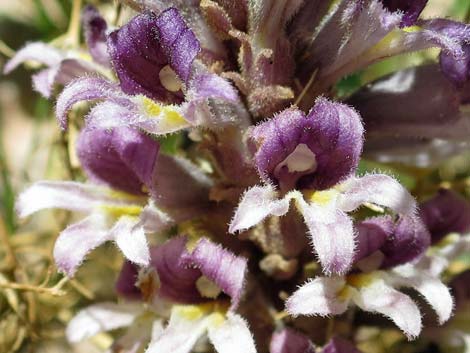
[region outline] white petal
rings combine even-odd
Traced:
[[[22,63],[26,61],[35,61],[48,66],[54,66],[59,64],[63,57],[63,55],[56,49],[51,46],[44,43],[39,42],[35,42],[26,45],[18,51],[10,61],[8,61],[4,67],[4,74],[7,74],[13,70]]]
[[[152,203],[150,203],[146,206],[145,206],[140,215],[140,222],[143,226],[146,233],[154,233],[162,231],[171,227],[174,223],[173,219],[167,214],[158,208]]]
[[[360,287],[353,297],[354,302],[362,309],[366,311],[380,313],[390,318],[405,334],[410,339],[417,337],[421,331],[421,314],[416,304],[406,295],[389,286],[381,279],[375,279],[368,286]]]
[[[416,202],[409,192],[398,182],[390,176],[382,174],[370,174],[359,178],[351,178],[341,185],[343,191],[338,200],[339,206],[344,212],[349,212],[354,210],[366,202],[389,208],[397,213],[404,214],[411,214],[415,212],[416,206]]]
[[[66,273],[68,277],[72,277],[89,252],[103,243],[112,239],[110,234],[106,227],[106,222],[104,217],[95,214],[90,216],[75,224],[71,225],[61,232],[55,243],[53,253],[54,259],[59,271]]]
[[[403,286],[412,287],[422,295],[435,311],[438,316],[439,323],[441,325],[449,319],[452,313],[453,307],[453,300],[449,288],[438,279],[417,271],[410,265],[404,265],[394,269],[392,275],[394,278],[396,283]]]
[[[16,204],[16,207],[19,217],[25,217],[40,210],[52,208],[59,208],[74,211],[85,212],[89,212],[97,205],[105,202],[112,203],[114,200],[106,194],[106,189],[94,186],[76,182],[62,181],[39,181],[28,188],[20,194]]]
[[[191,306],[186,307],[181,306],[173,308],[168,326],[164,330],[161,334],[153,338],[148,347],[145,353],[189,353],[197,341],[206,331],[208,324],[207,316],[202,313],[197,312],[197,307]]]
[[[281,216],[287,213],[289,206],[289,197],[279,200],[277,198],[278,194],[270,184],[266,186],[255,186],[249,189],[244,193],[229,227],[229,232],[234,233],[238,231],[246,230],[259,223],[267,217],[271,215],[276,216]]]
[[[352,221],[348,215],[337,209],[326,208],[313,204],[308,205],[303,202],[298,202],[298,207],[304,218],[306,224],[309,230],[313,246],[325,273],[344,273],[350,268],[354,258],[355,238]]]
[[[334,315],[338,315],[344,313],[347,309],[349,302],[349,297],[346,295],[342,298],[341,293],[345,287],[345,281],[339,277],[317,277],[317,278],[301,286],[286,302],[286,308],[289,313],[294,316],[301,315],[317,315],[321,316]],[[342,292],[346,294],[347,292]]]
[[[246,322],[243,318],[236,314],[228,313],[227,318],[223,323],[209,326],[208,335],[217,352],[222,353],[237,353],[241,352],[248,353],[256,353],[256,350],[254,341],[248,326]]]
[[[128,326],[133,322],[135,318],[142,310],[140,305],[119,304],[111,303],[100,303],[88,307],[78,312],[78,313],[69,323],[66,330],[66,336],[69,342],[77,342],[88,338],[98,333],[115,329]]]
[[[37,73],[32,76],[33,85],[34,89],[46,98],[50,98],[53,86],[56,80],[57,75],[59,70],[59,66],[54,66],[54,67],[41,70]]]
[[[149,264],[150,258],[149,248],[143,227],[139,225],[139,219],[131,217],[123,216],[116,223],[113,227],[110,232],[116,243],[127,259],[137,264],[146,266]]]

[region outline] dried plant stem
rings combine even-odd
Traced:
[[[82,0],[73,0],[72,11],[71,13],[69,26],[66,35],[66,40],[74,47],[78,47],[80,40],[80,17],[82,5]]]
[[[15,268],[16,264],[16,259],[14,251],[12,246],[10,242],[10,239],[7,233],[4,222],[2,218],[0,218],[0,240],[5,250],[5,255],[6,253],[4,264],[0,267],[6,269],[10,270]]]
[[[63,277],[54,287],[44,287],[27,284],[23,283],[5,282],[0,282],[0,288],[6,288],[25,291],[30,291],[43,294],[49,294],[55,296],[61,296],[65,295],[65,291],[61,289],[65,283],[69,280],[67,277]]]
[[[314,81],[318,71],[318,69],[316,69],[312,74],[309,80],[299,95],[294,103],[294,105],[298,105],[302,100],[312,85]]]

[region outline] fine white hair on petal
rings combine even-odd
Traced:
[[[369,285],[359,287],[357,291],[354,291],[353,300],[362,310],[375,313],[379,313],[389,318],[404,332],[408,339],[414,339],[420,334],[422,326],[420,312],[417,306],[410,297],[398,291],[386,284],[383,279],[374,279]]]
[[[16,210],[20,218],[26,217],[40,210],[55,208],[59,208],[72,211],[85,212],[90,212],[97,204],[106,202],[115,203],[116,201],[106,194],[107,189],[91,185],[76,182],[64,181],[39,181],[32,185],[19,195],[16,205]]]
[[[143,227],[139,225],[139,218],[126,216],[124,216],[119,218],[119,219],[110,231],[110,233],[114,239],[117,245],[124,255],[128,260],[137,264],[147,266],[150,260],[150,253]]]
[[[108,99],[112,100],[116,103],[120,103],[123,105],[132,104],[130,100],[120,91],[118,85],[103,78],[90,76],[76,79],[68,84],[62,91],[57,100],[55,111],[60,127],[65,130],[68,124],[67,115],[70,109],[72,109],[73,105],[79,102],[101,99]]]
[[[106,222],[104,217],[98,214],[92,214],[79,222],[71,225],[61,232],[55,243],[53,253],[54,259],[59,271],[63,272],[69,277],[73,277],[77,269],[83,261],[88,253],[103,243],[112,239],[112,236],[106,228]]]
[[[206,331],[209,323],[208,318],[203,312],[199,313],[197,307],[174,306],[172,310],[169,322],[165,329],[159,334],[153,337],[145,353],[189,353],[198,340]],[[196,315],[191,315],[192,313]]]
[[[362,177],[354,177],[347,180],[341,185],[342,192],[338,199],[339,208],[346,212],[349,212],[354,210],[364,203],[371,203],[388,208],[399,214],[408,215],[414,214],[416,209],[416,203],[413,197],[400,183],[390,176],[383,174],[369,174]]]
[[[135,318],[139,315],[142,310],[142,305],[126,304],[119,304],[108,302],[104,302],[90,306],[78,312],[78,313],[69,323],[66,329],[66,336],[68,341],[72,343],[78,342],[94,336],[98,333],[124,327],[131,325]]]
[[[340,277],[318,277],[304,284],[286,300],[286,309],[290,314],[295,316],[302,315],[317,315],[321,316],[336,315],[344,313],[347,309],[349,302],[349,297],[340,298],[338,294],[345,288],[346,284],[344,280]]]
[[[313,204],[308,205],[304,202],[298,202],[298,208],[302,214],[309,231],[313,247],[319,259],[325,273],[345,273],[351,266],[354,258],[355,242],[355,236],[352,221],[350,217],[340,210],[336,209],[330,209]]]
[[[427,274],[423,271],[419,271],[416,267],[407,264],[395,268],[390,274],[392,281],[398,285],[414,288],[418,292],[419,292],[434,310],[438,317],[439,324],[443,324],[451,317],[454,305],[453,299],[451,294],[449,288],[438,279]]]
[[[34,42],[26,45],[17,52],[13,58],[6,63],[3,70],[4,74],[8,74],[21,64],[27,61],[34,61],[38,62],[47,66],[53,66],[58,65],[63,58],[63,55],[56,49],[51,46],[44,43],[38,42]]]
[[[191,254],[191,260],[195,267],[199,269],[203,275],[211,280],[225,293],[230,296],[232,303],[231,310],[237,309],[244,290],[247,267],[247,260],[241,256],[237,256],[223,247],[202,237]]]
[[[242,197],[229,227],[229,232],[234,233],[240,231],[246,230],[259,223],[267,217],[271,215],[276,216],[281,216],[287,213],[289,206],[290,197],[287,196],[280,200],[277,199],[278,194],[270,184],[265,186],[255,186],[247,190]]]
[[[216,351],[220,353],[236,353],[240,352],[247,353],[256,353],[255,343],[253,337],[245,320],[237,314],[232,313],[228,313],[226,320],[222,323],[216,323],[208,326],[208,335],[210,340],[214,346]]]

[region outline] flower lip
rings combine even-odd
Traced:
[[[87,175],[93,180],[107,184],[114,188],[134,194],[142,194],[142,186],[150,187],[159,147],[158,143],[148,136],[134,129],[125,127],[121,127],[110,130],[97,128],[93,129],[85,128],[81,133],[77,142],[77,153],[81,163]]]
[[[359,115],[351,108],[343,104],[331,102],[324,98],[319,98],[308,115],[295,108],[289,108],[276,115],[270,120],[256,126],[251,132],[251,144],[255,150],[255,164],[261,177],[267,182],[276,184],[284,192],[295,188],[324,190],[335,185],[355,171],[362,148],[363,128]]]
[[[108,37],[108,49],[115,70],[119,79],[122,90],[129,95],[144,94],[150,98],[169,103],[181,103],[183,99],[181,90],[173,90],[180,87],[170,84],[170,91],[160,77],[167,77],[165,68],[169,66],[184,83],[188,82],[193,62],[200,50],[199,42],[176,8],[170,8],[157,15],[152,12],[146,12],[135,17],[119,29],[111,33]]]

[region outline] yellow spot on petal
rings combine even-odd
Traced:
[[[341,301],[346,301],[350,298],[352,294],[351,291],[351,287],[350,287],[346,285],[337,293],[337,298]]]
[[[366,274],[359,273],[357,274],[351,274],[346,277],[346,281],[350,286],[358,288],[363,287],[365,287],[369,285],[375,280],[377,276],[376,275],[372,273]]]
[[[121,205],[103,204],[105,205],[100,205],[101,210],[102,210],[107,214],[113,217],[118,218],[124,216],[128,216],[135,217],[139,216],[142,211],[142,207],[137,205]]]
[[[317,191],[309,192],[306,196],[307,200],[308,200],[321,206],[325,206],[334,201],[339,194],[338,190],[332,189],[328,189],[330,190]]]
[[[221,326],[226,320],[226,319],[225,315],[219,312],[214,312],[216,313],[211,314],[209,318],[209,325],[215,327]]]
[[[410,26],[402,28],[403,31],[409,33],[417,32],[422,30],[422,27],[415,25],[414,26]]]
[[[162,105],[155,101],[147,97],[143,96],[139,96],[143,110],[145,115],[159,120],[163,131],[173,131],[182,128],[187,127],[188,123],[180,113],[177,106],[171,105]]]
[[[176,311],[177,315],[189,321],[193,321],[197,320],[201,318],[205,315],[207,314],[207,310],[201,305],[189,305],[187,306],[179,306],[174,309]]]

